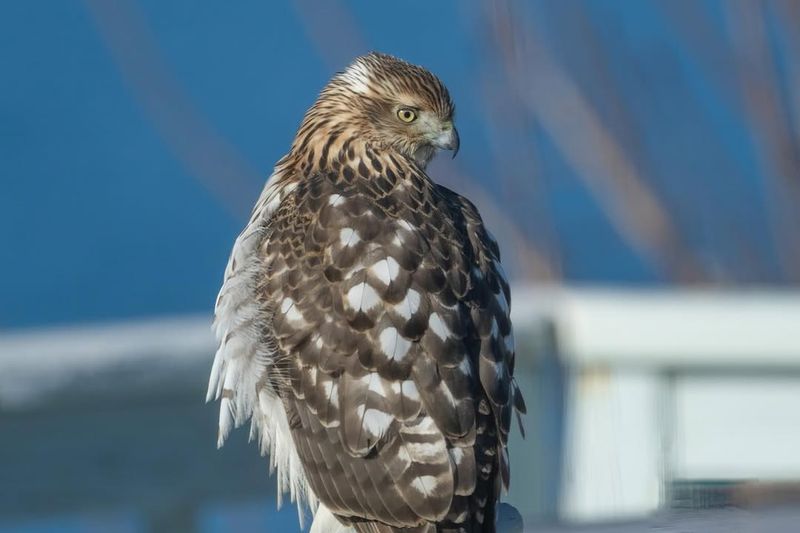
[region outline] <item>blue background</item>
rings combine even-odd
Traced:
[[[229,249],[274,162],[286,151],[303,114],[327,79],[356,55],[375,48],[427,66],[448,83],[457,105],[463,147],[456,162],[435,162],[430,173],[467,172],[532,243],[539,243],[557,266],[556,280],[575,283],[664,284],[682,281],[627,240],[578,169],[564,155],[564,148],[535,117],[518,119],[502,98],[506,81],[485,22],[494,8],[478,2],[405,2],[403,9],[377,2],[206,2],[141,0],[114,3],[58,1],[47,2],[3,2],[0,6],[0,180],[0,238],[4,257],[0,263],[0,328],[107,320],[162,314],[210,313]],[[777,234],[771,230],[769,183],[798,180],[761,153],[737,76],[732,28],[723,1],[683,3],[618,1],[614,2],[511,2],[520,42],[532,34],[575,84],[665,207],[685,244],[706,272],[701,281],[713,284],[783,284],[795,282],[798,274],[781,266]],[[787,66],[797,61],[797,34],[791,23],[769,6],[763,13],[768,47],[785,116],[799,116]],[[536,277],[510,264],[512,277],[536,281]],[[797,156],[797,126],[788,125],[795,142],[782,148]],[[458,179],[443,180],[459,190]],[[539,75],[533,63],[529,75]]]

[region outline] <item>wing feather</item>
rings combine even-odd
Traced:
[[[218,427],[218,447],[222,446],[231,430],[251,420],[251,437],[259,440],[262,453],[268,453],[270,457],[270,469],[277,473],[279,489],[279,503],[284,492],[288,492],[292,501],[296,501],[302,524],[302,506],[316,507],[316,499],[308,487],[296,449],[292,445],[285,411],[281,402],[265,384],[279,371],[275,367],[275,345],[262,334],[266,328],[264,309],[257,300],[257,288],[265,266],[259,255],[259,247],[266,237],[272,216],[280,204],[293,190],[294,184],[278,171],[269,179],[254,209],[248,224],[236,240],[224,274],[224,281],[216,302],[214,328],[219,345],[213,360],[206,401],[221,400]]]
[[[291,423],[290,431],[310,487],[333,514],[356,525],[370,520],[395,527],[422,527],[426,522],[461,523],[470,516],[492,521],[498,485],[508,483],[508,462],[504,453],[510,413],[522,403],[513,380],[513,338],[509,316],[509,296],[494,245],[474,209],[455,194],[435,187],[422,176],[396,172],[395,190],[381,182],[379,192],[368,180],[341,181],[334,175],[317,175],[299,183],[286,202],[281,203],[270,221],[269,239],[259,246],[263,280],[257,285],[259,306],[268,316],[266,329],[275,342],[274,364],[281,370],[273,384]]]

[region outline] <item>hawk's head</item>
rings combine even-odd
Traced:
[[[308,113],[304,126],[316,125],[332,133],[338,128],[344,128],[346,134],[361,138],[376,147],[393,150],[414,159],[424,167],[439,149],[458,151],[459,137],[453,123],[454,106],[447,89],[437,77],[427,70],[389,55],[374,52],[358,58],[344,71],[336,75],[322,92],[317,102]]]

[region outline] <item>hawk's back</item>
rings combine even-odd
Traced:
[[[291,432],[311,490],[335,514],[368,532],[367,521],[399,527],[430,523],[477,531],[492,529],[494,504],[502,483],[508,483],[506,442],[514,400],[522,402],[513,382],[514,348],[509,312],[509,289],[500,267],[497,247],[471,204],[453,192],[434,184],[412,163],[367,152],[367,156],[298,180],[268,223],[257,254],[265,268],[256,292],[265,321],[264,342],[275,348],[267,385],[283,400]]]

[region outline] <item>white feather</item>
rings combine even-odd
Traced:
[[[370,81],[369,67],[360,61],[357,61],[352,64],[340,75],[341,79],[345,80],[352,91],[361,94],[365,94],[369,92],[369,79]]]
[[[392,415],[376,409],[367,409],[363,417],[363,429],[376,438],[382,437],[386,432],[394,419]]]
[[[413,380],[406,380],[402,382],[401,387],[402,394],[407,398],[412,401],[420,401],[420,396],[417,387]]]
[[[376,393],[382,396],[385,396],[385,391],[383,387],[383,381],[378,374],[373,372],[368,375],[370,376],[368,390]]]
[[[381,331],[379,338],[380,345],[382,351],[393,360],[397,362],[402,361],[406,356],[411,346],[411,342],[400,335],[396,328],[392,327],[388,327]]]
[[[367,311],[371,309],[380,302],[380,298],[376,291],[369,285],[365,281],[352,287],[347,294],[347,300],[350,307],[355,310],[360,310]]]
[[[411,484],[416,490],[425,495],[430,495],[434,493],[438,487],[439,481],[437,477],[428,475],[429,476],[421,476],[414,479]]]
[[[357,244],[361,240],[359,235],[354,229],[350,228],[344,228],[340,230],[340,241],[343,246],[349,246]]]
[[[458,366],[459,370],[466,376],[472,376],[472,368],[469,356],[465,354],[462,359]]]
[[[355,533],[355,529],[349,526],[343,524],[332,514],[328,508],[321,504],[314,515],[314,519],[309,533]]]
[[[388,258],[378,261],[369,268],[383,284],[387,286],[396,278],[399,273],[399,265],[395,259],[391,257],[386,257]]]
[[[441,318],[438,313],[435,312],[430,315],[429,320],[429,326],[433,332],[437,336],[443,341],[447,339],[452,333],[448,327],[445,323]]]
[[[419,308],[420,300],[420,293],[412,289],[409,289],[404,299],[395,305],[395,310],[405,319],[410,319]]]
[[[258,387],[274,354],[262,341],[259,316],[260,308],[256,302],[256,281],[266,269],[255,254],[260,235],[264,234],[266,224],[295,184],[285,182],[278,172],[269,180],[258,201],[248,224],[236,240],[225,272],[223,285],[218,296],[213,327],[219,344],[212,367],[206,401],[221,398],[218,434],[218,446],[222,446],[230,431],[251,419],[251,438],[259,440],[262,453],[269,453],[270,470],[276,473],[279,491],[278,501],[280,506],[282,493],[288,492],[292,501],[297,502],[301,523],[303,519],[303,505],[315,509],[318,501],[309,488],[298,456],[294,447],[282,402],[268,389]],[[291,311],[294,303],[283,301],[284,312]]]

